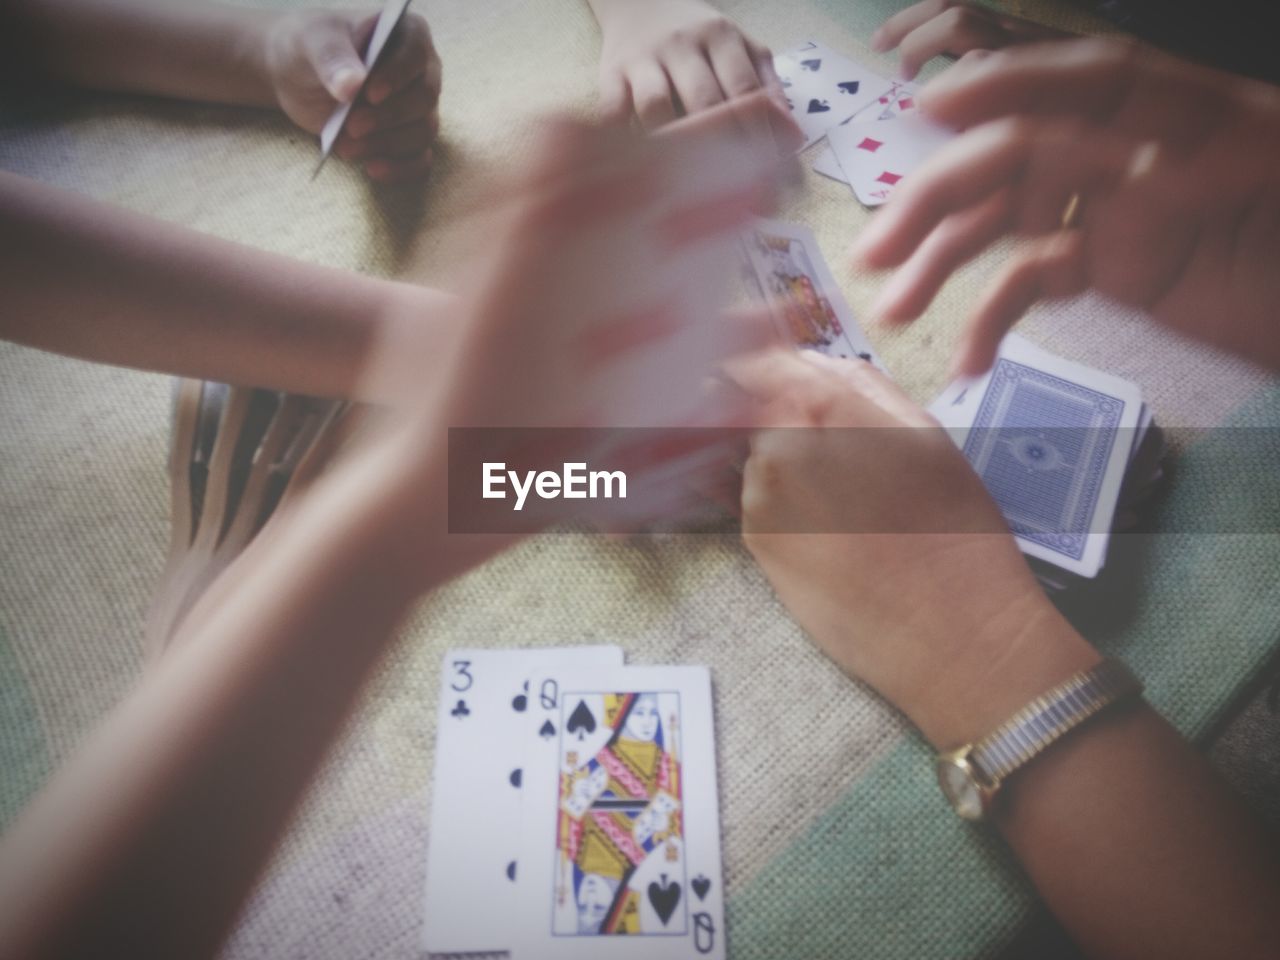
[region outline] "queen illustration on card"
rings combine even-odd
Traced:
[[[561,701],[559,793],[552,933],[558,936],[633,935],[681,935],[686,932],[685,879],[679,739],[680,717],[678,693],[569,693]]]

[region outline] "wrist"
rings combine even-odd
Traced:
[[[1037,590],[1008,604],[972,636],[953,638],[964,652],[946,661],[908,698],[898,705],[937,749],[950,749],[985,736],[1038,696],[1101,659],[1100,655]]]
[[[238,99],[241,105],[277,109],[281,106],[276,91],[271,68],[271,45],[274,32],[283,15],[250,10],[237,11],[232,28],[228,31],[226,57],[230,75],[237,78]]]

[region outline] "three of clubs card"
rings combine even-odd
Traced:
[[[724,956],[724,919],[710,677],[702,667],[625,667],[616,647],[545,651],[450,651],[445,660],[429,846],[425,945],[431,953],[506,953],[515,958],[684,958]],[[463,733],[455,712],[465,701],[473,726]]]

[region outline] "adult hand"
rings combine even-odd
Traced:
[[[430,165],[438,126],[437,105],[441,87],[441,64],[433,46],[427,21],[411,12],[402,18],[368,81],[362,58],[378,18],[357,13],[301,11],[283,15],[272,21],[264,40],[267,72],[279,106],[300,128],[317,135],[336,107],[359,98],[334,149],[339,158],[361,163],[370,178],[388,183],[421,176]]]
[[[937,56],[958,57],[975,50],[991,51],[1016,44],[1068,37],[1072,35],[1019,18],[1002,14],[983,5],[959,0],[923,0],[889,18],[871,37],[872,48],[882,53],[899,47],[902,77],[912,80],[925,63]]]
[[[1095,289],[1173,328],[1280,370],[1280,271],[1280,94],[1272,87],[1223,74],[1118,41],[1080,40],[1014,48],[967,59],[926,87],[921,108],[941,123],[967,130],[917,170],[858,239],[854,254],[871,268],[899,267],[874,310],[884,321],[907,322],[920,315],[952,272],[1004,234],[1015,231],[1033,238],[999,273],[970,316],[956,371],[974,376],[991,366],[1001,337],[1034,302]],[[1061,229],[1068,206],[1075,209],[1073,229]]]
[[[489,253],[456,306],[463,320],[440,375],[424,388],[420,367],[402,382],[403,404],[413,412],[404,454],[411,471],[422,475],[408,489],[421,489],[430,470],[437,468],[447,427],[487,427],[480,441],[507,444],[524,457],[542,457],[544,443],[555,444],[554,463],[594,460],[584,445],[607,443],[612,456],[628,463],[633,489],[643,472],[665,466],[672,449],[654,443],[654,430],[733,422],[741,412],[709,401],[704,386],[726,359],[772,335],[766,319],[745,326],[723,322],[707,292],[732,271],[737,232],[768,200],[779,160],[770,148],[744,140],[737,121],[743,108],[763,117],[776,108],[762,95],[687,120],[656,137],[637,137],[617,126],[592,126],[561,120],[544,124],[517,177],[494,193],[506,201],[488,221]],[[384,361],[370,377],[406,368],[399,358],[421,356],[416,339],[433,333],[396,325],[401,339],[383,346]],[[653,428],[620,434],[610,429],[564,434],[525,428]],[[528,507],[518,519],[534,528],[539,517]],[[631,493],[623,507],[629,515],[642,506]],[[643,453],[626,448],[633,434]]]
[[[603,31],[600,70],[601,103],[606,118],[623,119],[634,113],[646,129],[653,130],[685,114],[693,114],[728,100],[764,89],[782,103],[786,102],[768,49],[750,38],[737,25],[700,0],[589,0]]]
[[[954,745],[993,727],[1032,697],[1096,660],[1096,654],[1065,624],[1039,588],[996,507],[958,449],[934,420],[867,363],[782,351],[738,360],[729,366],[732,379],[765,407],[768,428],[757,434],[743,474],[743,539],[783,602],[818,645],[846,671],[870,685],[910,717],[936,745]]]

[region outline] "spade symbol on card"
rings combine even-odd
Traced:
[[[679,883],[669,881],[666,874],[661,874],[660,882],[656,881],[650,883],[648,887],[648,899],[665,927],[674,912],[681,896],[681,887]]]
[[[527,707],[528,701],[527,695],[528,685],[527,680],[523,685],[523,692],[515,696],[511,703],[513,710],[517,712],[524,712]]]
[[[505,871],[507,878],[513,882],[515,881],[516,877],[517,862],[513,860],[508,863]]]
[[[470,711],[464,700],[459,699],[454,707],[451,711],[451,715],[457,718],[464,718],[470,715]]]
[[[808,59],[801,61],[800,65],[804,69],[813,72],[819,71],[821,64],[821,59]]]
[[[711,881],[703,875],[699,875],[692,880],[691,885],[693,891],[697,896],[700,902],[704,900],[711,886]]]
[[[554,736],[556,731],[555,727],[549,719],[544,722],[539,731],[539,736],[545,739],[548,739]]]
[[[596,719],[584,701],[580,701],[570,716],[566,729],[569,734],[576,734],[579,741],[583,740],[587,734],[594,733],[596,726]]]
[[[828,112],[830,109],[829,104],[824,100],[815,99],[809,101],[807,112],[811,114],[813,113]]]
[[[509,781],[513,787],[520,788],[522,783],[522,768],[516,768],[509,774]]]
[[[849,94],[855,94],[858,92],[860,85],[860,81],[847,81],[836,84],[842,92]]]

